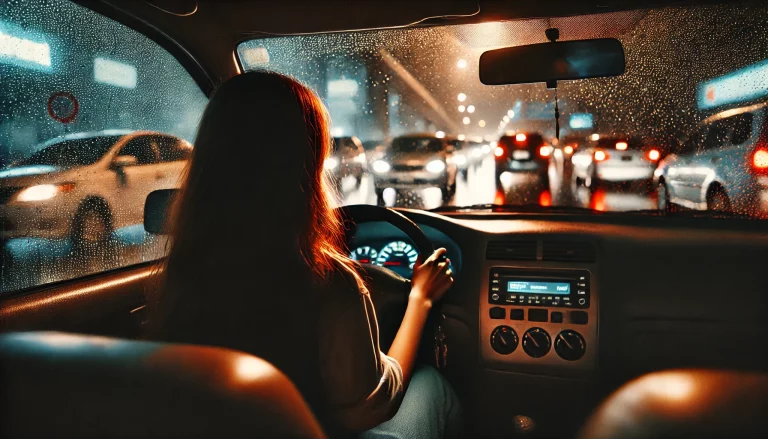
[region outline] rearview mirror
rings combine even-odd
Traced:
[[[625,70],[625,59],[623,47],[617,39],[593,39],[588,40],[562,41],[504,48],[485,52],[481,55],[479,62],[479,73],[481,82],[486,85],[497,85],[545,82],[552,88],[558,80],[571,80],[622,75]]]
[[[115,169],[120,169],[125,167],[137,165],[138,161],[136,157],[127,155],[122,155],[114,158],[112,162],[112,167]]]

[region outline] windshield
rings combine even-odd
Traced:
[[[104,156],[109,150],[122,136],[102,136],[89,138],[66,140],[47,147],[33,154],[28,158],[19,162],[16,166],[42,165],[46,165],[66,168],[89,165],[93,164]]]
[[[427,209],[488,203],[576,207],[616,211],[663,209],[727,210],[763,217],[762,184],[768,174],[768,146],[764,103],[768,98],[768,5],[732,4],[711,6],[675,7],[569,17],[254,39],[241,43],[237,52],[244,69],[270,69],[296,77],[318,92],[330,108],[334,136],[356,136],[366,145],[377,145],[367,157],[362,176],[346,167],[334,168],[344,204],[367,203]],[[478,59],[484,51],[505,47],[546,42],[545,28],[558,27],[561,40],[617,38],[626,52],[626,71],[622,76],[558,82],[556,91],[543,84],[484,86],[478,79]],[[408,167],[400,163],[406,153],[443,150],[442,138],[466,141],[464,148],[450,147],[442,164],[428,163],[431,157],[409,158]],[[555,99],[560,117],[555,119]]]

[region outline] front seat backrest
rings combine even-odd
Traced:
[[[247,354],[220,348],[126,340],[50,332],[12,333],[0,335],[0,438],[36,437],[287,437],[320,438],[324,436],[314,416],[291,381],[277,369],[265,361]]]
[[[686,438],[695,439],[722,438],[768,438],[768,375],[756,373],[702,370],[680,370],[651,373],[626,384],[605,401],[596,411],[582,430],[580,439],[629,439]]]

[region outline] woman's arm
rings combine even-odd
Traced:
[[[412,286],[406,311],[400,327],[387,355],[398,361],[402,369],[404,382],[407,384],[412,376],[421,338],[427,318],[433,303],[441,298],[453,282],[452,274],[447,262],[438,262],[441,256],[447,252],[443,247],[433,253],[423,264],[417,263],[414,269],[412,280]]]

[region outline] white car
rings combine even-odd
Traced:
[[[94,244],[108,240],[114,229],[143,222],[143,207],[148,194],[154,190],[178,187],[181,174],[192,152],[192,145],[184,140],[158,132],[110,130],[67,135],[50,140],[39,146],[37,151],[28,158],[0,171],[0,219],[3,240],[21,237],[72,238],[73,245]]]
[[[657,149],[652,148],[646,149],[636,140],[619,137],[600,138],[593,146],[577,149],[571,158],[573,166],[572,177],[576,185],[583,184],[593,190],[600,186],[604,182],[617,183],[621,182],[642,181],[647,182],[650,188],[658,161],[661,155]]]

